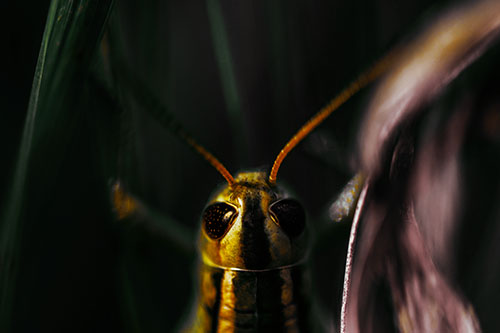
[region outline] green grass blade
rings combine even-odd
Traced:
[[[208,15],[214,47],[215,55],[217,60],[227,110],[231,124],[232,136],[236,142],[239,161],[245,165],[249,162],[247,160],[248,152],[248,140],[246,134],[241,129],[245,128],[242,112],[236,77],[234,71],[232,58],[222,12],[220,5],[219,0],[206,0]]]
[[[27,171],[32,145],[32,141],[35,121],[39,107],[40,92],[44,75],[48,45],[55,21],[56,12],[58,5],[58,1],[53,1],[50,7],[41,47],[35,72],[25,125],[23,131],[19,154],[15,167],[15,171],[11,189],[7,201],[5,212],[3,216],[0,249],[1,271],[0,282],[0,327],[5,329],[9,326],[10,318],[10,309],[13,293],[16,268],[14,263],[17,252],[18,239],[19,219],[21,213],[23,192],[25,185],[27,175]]]
[[[83,114],[74,105],[81,93],[84,74],[92,60],[111,7],[111,1],[68,1],[53,0],[50,6],[38,60],[17,160],[14,165],[13,180],[2,210],[0,254],[1,269],[0,282],[0,331],[9,331],[14,311],[17,289],[17,278],[23,234],[22,229],[27,220],[31,223],[37,222],[37,212],[48,199],[52,182],[55,178],[75,131],[75,127]]]

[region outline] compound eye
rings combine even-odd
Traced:
[[[205,232],[210,238],[215,240],[223,237],[227,232],[230,228],[235,219],[238,214],[237,209],[233,206],[223,202],[218,202],[211,205],[206,208],[203,214],[202,219],[203,228]]]
[[[305,212],[303,208],[300,203],[296,200],[287,198],[276,202],[269,206],[269,210],[272,217],[275,222],[291,237],[296,237],[302,233],[305,227]]]

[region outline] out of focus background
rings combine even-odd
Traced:
[[[200,215],[212,191],[223,182],[223,178],[174,134],[178,122],[232,171],[269,167],[284,144],[300,126],[351,81],[394,47],[408,41],[445,9],[457,4],[453,1],[282,1],[237,2],[224,0],[186,1],[52,1],[10,2],[0,4],[5,59],[0,79],[2,111],[0,125],[1,289],[0,322],[5,331],[20,332],[52,331],[93,332],[168,332],[177,329],[187,315],[195,293],[196,237]],[[456,251],[450,254],[446,272],[452,286],[463,293],[474,306],[485,333],[500,329],[495,310],[500,305],[499,218],[500,118],[498,44],[456,79],[414,126],[441,125],[462,100],[478,112],[471,115],[461,154],[461,199],[453,240]],[[306,207],[312,228],[320,231],[328,220],[328,207],[356,170],[356,142],[361,118],[375,86],[361,92],[330,117],[284,161],[278,180],[290,187]],[[310,293],[319,301],[323,320],[337,325],[349,220],[330,227],[323,237],[316,237],[312,258],[314,290]],[[127,190],[146,204],[154,218],[116,220],[111,204],[111,189],[118,179]]]

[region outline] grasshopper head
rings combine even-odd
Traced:
[[[288,197],[286,193],[278,187],[268,183],[267,176],[264,172],[243,172],[237,176],[234,184],[225,187],[216,193],[205,209],[202,218],[202,225],[200,239],[200,246],[204,263],[213,266],[227,267],[251,270],[271,269],[295,264],[301,261],[306,255],[307,232],[305,212],[299,202]]]

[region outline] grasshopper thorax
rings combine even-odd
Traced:
[[[238,174],[234,183],[223,188],[215,194],[206,207],[202,217],[202,225],[200,237],[200,246],[203,262],[210,266],[248,270],[261,270],[274,269],[299,263],[304,259],[307,249],[307,236],[304,210],[298,201],[290,198],[285,191],[278,186],[269,184],[266,173],[262,172],[243,172]]]

